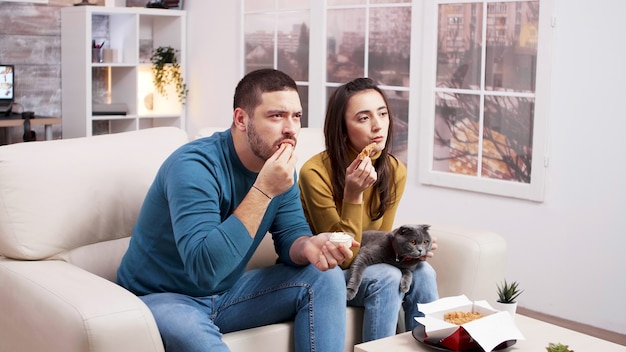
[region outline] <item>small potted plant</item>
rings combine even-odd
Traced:
[[[508,283],[505,278],[501,284],[497,284],[497,288],[498,298],[496,306],[499,310],[503,310],[509,312],[513,318],[516,312],[517,304],[516,298],[524,291],[519,289],[519,283],[515,281]]]
[[[553,343],[549,343],[548,347],[546,347],[546,350],[549,352],[575,352],[572,350],[570,350],[568,345],[564,345],[560,343],[555,344]]]
[[[174,84],[179,101],[184,105],[188,91],[187,86],[183,79],[180,65],[177,60],[177,56],[178,50],[170,46],[162,46],[153,50],[152,55],[150,59],[152,63],[153,80],[156,91],[165,97],[167,97],[166,87],[170,84]]]

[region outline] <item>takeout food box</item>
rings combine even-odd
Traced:
[[[418,304],[418,308],[426,317],[418,317],[414,319],[424,326],[424,340],[430,344],[448,349],[452,351],[465,351],[477,348],[479,346],[485,351],[492,351],[504,343],[524,339],[521,331],[517,328],[511,315],[507,312],[495,310],[485,301],[470,301],[465,295],[442,298],[427,304]],[[483,317],[461,325],[450,324],[444,320],[444,314],[454,311],[482,313]]]

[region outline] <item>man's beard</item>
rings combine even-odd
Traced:
[[[262,140],[262,136],[257,133],[255,123],[254,125],[254,120],[250,117],[246,133],[249,145],[254,155],[261,159],[265,161],[269,159],[274,153],[275,149],[273,145],[269,145]]]

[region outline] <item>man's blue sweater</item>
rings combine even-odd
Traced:
[[[176,150],[161,166],[146,196],[133,232],[129,247],[118,270],[118,283],[138,295],[160,292],[175,292],[197,297],[212,295],[228,290],[243,273],[250,258],[267,232],[271,232],[281,262],[294,265],[289,256],[289,248],[298,237],[310,235],[311,231],[303,214],[297,182],[286,192],[272,199],[254,239],[233,212],[249,191],[258,174],[246,169],[236,154],[230,129],[207,137],[190,142]]]

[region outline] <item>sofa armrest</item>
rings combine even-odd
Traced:
[[[463,294],[472,300],[486,300],[492,305],[497,299],[497,289],[496,285],[504,279],[506,270],[507,252],[506,242],[500,234],[483,229],[445,223],[430,222],[420,219],[396,217],[394,227],[410,223],[431,224],[430,234],[437,238],[438,248],[434,253],[434,258],[427,259],[437,272],[437,278],[439,297],[455,296]]]
[[[497,289],[496,284],[504,279],[506,268],[506,258],[507,254],[506,243],[502,236],[490,231],[446,224],[432,224],[430,231],[432,235],[437,237],[438,248],[434,253],[434,257],[428,260],[436,271],[440,297],[454,296],[464,294],[472,300],[486,300],[491,304],[497,300]]]
[[[118,285],[65,262],[48,260],[42,261],[16,261],[0,257],[0,301],[3,307],[0,316],[0,351],[57,351],[61,352],[84,351],[102,352],[119,351],[164,351],[156,324],[149,310],[139,298]]]

